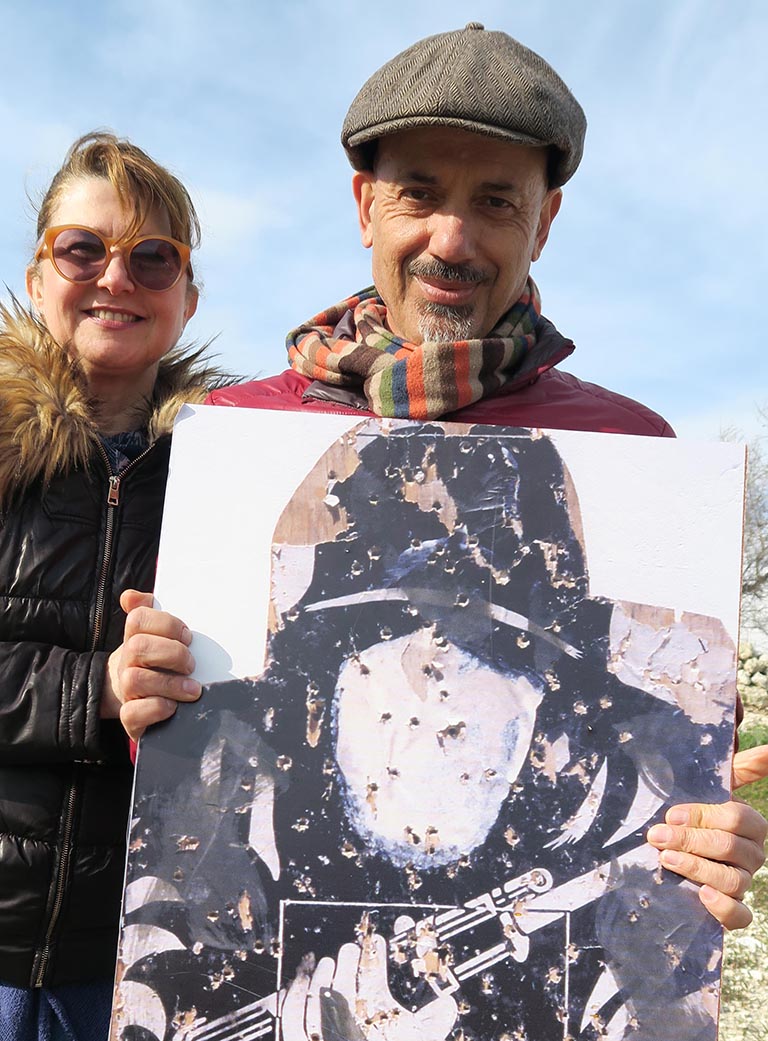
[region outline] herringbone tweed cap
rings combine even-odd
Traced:
[[[370,170],[375,152],[373,144],[380,137],[417,127],[450,126],[527,145],[549,146],[555,151],[550,167],[550,184],[560,186],[573,175],[581,159],[587,118],[573,95],[547,62],[504,32],[486,31],[480,23],[472,22],[462,29],[425,38],[396,56],[371,76],[354,99],[345,119],[340,139],[355,170]]]

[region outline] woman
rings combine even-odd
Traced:
[[[221,378],[200,356],[174,349],[198,302],[189,253],[199,242],[199,222],[188,193],[177,179],[133,144],[107,133],[92,133],[74,143],[44,197],[37,223],[38,242],[26,279],[33,314],[16,303],[0,312],[0,724],[0,1034],[4,1038],[102,1039],[107,1036],[132,773],[127,744],[117,718],[122,701],[110,678],[110,655],[121,642],[124,617],[117,598],[125,587],[152,588],[173,419],[182,401],[200,401]]]

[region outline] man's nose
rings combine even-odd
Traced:
[[[446,262],[454,265],[473,261],[476,256],[476,245],[475,234],[471,220],[461,213],[452,211],[438,212],[433,213],[431,220],[430,251],[432,255]]]
[[[124,254],[118,250],[110,253],[107,266],[102,275],[97,281],[97,285],[102,288],[106,288],[113,296],[123,292],[133,292],[135,288]]]

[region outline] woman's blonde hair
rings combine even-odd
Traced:
[[[106,131],[94,131],[83,136],[72,144],[60,168],[53,178],[38,210],[37,233],[39,238],[50,225],[52,216],[61,197],[72,183],[83,178],[96,177],[105,179],[113,186],[126,209],[133,216],[125,237],[136,233],[152,210],[159,209],[168,215],[171,236],[193,248],[200,243],[200,226],[198,217],[189,194],[179,179],[131,142]],[[191,265],[188,275],[192,280]]]

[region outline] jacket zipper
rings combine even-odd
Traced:
[[[52,939],[60,914],[63,901],[73,845],[72,835],[79,790],[79,764],[75,763],[65,799],[65,805],[59,846],[60,852],[54,876],[54,896],[43,945],[36,953],[33,969],[32,987],[42,988],[50,957]],[[117,474],[113,474],[109,458],[103,446],[99,441],[98,447],[107,471],[109,485],[106,502],[107,508],[105,532],[102,550],[102,560],[97,587],[91,645],[92,652],[97,649],[102,631],[107,578],[112,555],[115,517],[119,502],[120,484],[125,475],[132,469],[153,449],[151,445]]]
[[[55,895],[42,948],[37,951],[34,964],[32,986],[37,989],[42,986],[50,955],[52,937],[59,917],[64,895],[72,846],[71,842],[78,790],[78,764],[74,764],[72,777],[68,786],[60,844],[60,853],[55,875]]]

